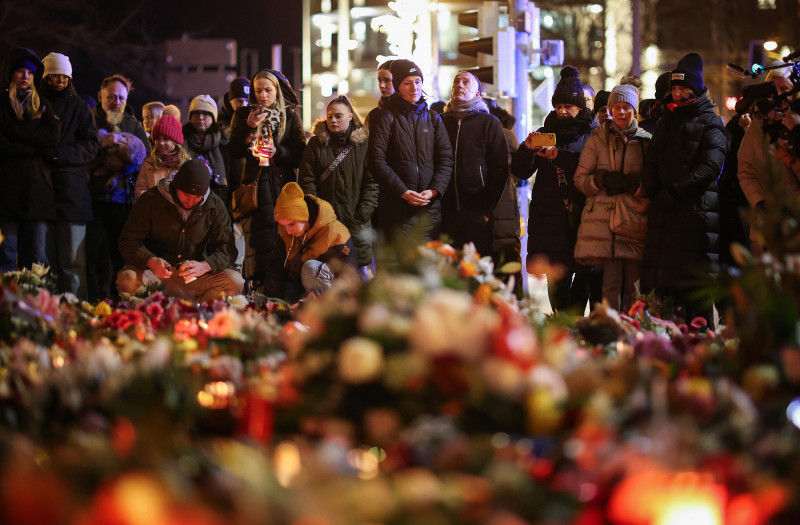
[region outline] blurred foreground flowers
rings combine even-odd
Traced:
[[[514,284],[469,246],[460,252],[443,243],[431,243],[403,255],[403,271],[383,271],[365,285],[355,276],[342,276],[330,291],[295,308],[258,297],[236,297],[198,305],[155,294],[118,303],[87,304],[49,291],[45,281],[26,287],[27,278],[3,277],[0,293],[0,522],[11,524],[336,524],[343,523],[650,525],[783,524],[798,521],[800,390],[800,353],[790,340],[759,358],[742,359],[737,333],[717,333],[699,320],[679,325],[650,316],[646,302],[620,313],[601,305],[587,318],[544,317],[513,297]]]

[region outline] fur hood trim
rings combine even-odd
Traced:
[[[330,140],[330,134],[326,124],[326,120],[321,118],[314,122],[312,128],[312,132],[318,139],[320,143],[327,146]],[[369,133],[366,126],[362,125],[361,127],[356,129],[350,134],[349,141],[352,145],[357,145],[367,141]]]

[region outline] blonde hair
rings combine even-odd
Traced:
[[[186,161],[191,160],[191,156],[189,154],[183,146],[175,142],[176,149],[178,153],[178,157],[180,162],[179,167],[185,163]],[[153,159],[153,164],[156,169],[160,169],[162,166],[161,160],[154,150],[153,150],[151,155]],[[151,142],[155,142],[152,139],[151,137]]]
[[[32,82],[30,91],[22,103],[17,96],[17,89],[16,84],[12,82],[9,88],[9,94],[10,104],[14,112],[19,120],[23,120],[26,112],[30,118],[39,118],[44,112],[41,106],[41,101],[35,86]]]
[[[276,76],[267,71],[261,71],[254,76],[252,84],[252,88],[254,91],[256,79],[267,79],[272,83],[276,90],[276,98],[272,106],[272,108],[278,109],[280,113],[280,121],[278,129],[276,133],[273,137],[275,144],[279,143],[285,133],[286,125],[286,104],[280,85]]]

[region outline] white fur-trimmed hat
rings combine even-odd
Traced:
[[[72,78],[72,67],[68,56],[58,53],[52,52],[43,58],[44,69],[43,76],[61,74],[65,75]]]
[[[216,103],[213,98],[208,95],[199,95],[191,100],[189,111],[190,118],[193,111],[204,111],[212,114],[214,121],[217,121],[218,112]]]

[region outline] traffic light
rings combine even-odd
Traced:
[[[762,40],[750,40],[749,45],[748,60],[747,65],[752,73],[758,73],[766,64],[766,51],[763,46],[765,42]]]
[[[479,9],[460,13],[457,18],[460,24],[478,29],[478,37],[458,42],[458,49],[459,53],[477,58],[477,67],[461,68],[473,74],[483,83],[491,84],[499,91],[510,94],[515,93],[515,50],[516,46],[515,31],[513,27],[501,27],[500,3],[496,1],[485,1]]]

